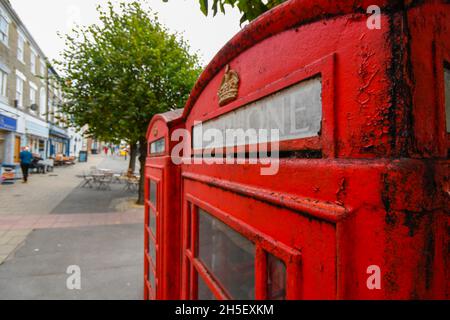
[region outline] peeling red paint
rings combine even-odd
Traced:
[[[163,219],[173,225],[160,231],[181,236],[174,238],[161,234],[163,253],[171,250],[172,258],[178,255],[180,263],[172,266],[164,255],[157,275],[162,282],[157,298],[197,298],[197,274],[205,271],[205,278],[218,298],[227,298],[226,290],[214,285],[214,276],[204,270],[196,256],[195,237],[188,233],[196,230],[195,209],[201,207],[256,243],[267,241],[258,250],[258,266],[264,270],[264,250],[268,250],[290,266],[289,299],[448,299],[450,288],[450,163],[449,159],[450,137],[446,130],[443,85],[443,64],[450,61],[450,6],[444,1],[371,1],[291,0],[262,16],[239,33],[222,49],[208,66],[195,86],[182,114],[176,117],[156,116],[149,126],[149,142],[169,136],[174,129],[184,127],[191,133],[194,122],[215,119],[290,85],[318,74],[322,75],[323,122],[319,136],[281,144],[280,170],[276,176],[260,176],[261,165],[171,165],[169,156],[175,142],[166,141],[166,154],[147,159],[146,179],[161,179],[163,190],[161,209]],[[241,80],[238,99],[223,108],[219,106],[217,93],[227,63],[237,71]],[[382,30],[369,30],[366,26],[366,6],[378,4],[382,11]],[[371,265],[380,266],[382,274],[382,290],[368,290],[366,268]],[[264,276],[258,273],[257,298],[265,298]],[[154,128],[161,134],[156,137],[150,135]]]

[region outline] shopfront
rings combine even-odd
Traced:
[[[0,114],[0,163],[12,163],[13,159],[14,147],[14,133],[17,128],[17,120],[13,118]]]
[[[67,134],[65,130],[51,125],[49,132],[49,148],[48,153],[50,157],[54,157],[59,154],[62,154],[69,157],[70,149],[70,138]]]
[[[44,122],[39,124],[37,121],[27,120],[26,123],[26,138],[23,144],[24,145],[29,147],[32,153],[39,154],[41,158],[46,159],[46,150],[49,137],[49,131]]]

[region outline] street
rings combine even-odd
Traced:
[[[0,299],[141,299],[143,290],[142,286],[143,218],[143,208],[134,204],[137,194],[126,190],[123,184],[111,184],[111,190],[98,190],[94,188],[81,188],[82,179],[76,176],[94,167],[121,172],[127,170],[128,162],[118,157],[91,155],[88,163],[78,163],[74,166],[56,167],[54,172],[43,175],[33,174],[27,185],[18,181],[13,185],[0,185]],[[67,272],[69,266],[79,266],[81,288],[70,290],[66,283],[71,274]]]

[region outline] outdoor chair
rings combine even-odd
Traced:
[[[139,180],[136,176],[133,176],[129,177],[125,180],[126,184],[124,190],[129,191],[137,192],[139,189]]]
[[[54,165],[56,166],[60,166],[64,164],[64,158],[62,154],[57,154],[54,159]]]
[[[122,183],[122,174],[118,173],[114,173],[113,176],[113,181],[111,182],[115,183],[120,184]]]
[[[97,174],[99,171],[97,167],[93,166],[91,166],[89,170],[90,172],[90,174]]]
[[[90,175],[83,173],[83,174],[79,176],[83,179],[81,186],[81,188],[90,187],[88,188],[93,188],[94,178]]]
[[[75,157],[72,156],[68,157],[64,156],[63,159],[63,164],[66,165],[75,165]]]
[[[111,185],[113,178],[113,174],[107,173],[97,180],[98,184],[97,190],[111,190]]]

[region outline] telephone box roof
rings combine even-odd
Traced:
[[[149,137],[150,131],[153,125],[156,121],[161,120],[165,122],[169,127],[174,123],[178,123],[182,118],[183,113],[183,109],[181,108],[179,109],[173,110],[163,113],[155,115],[152,119],[149,125],[147,133],[147,138]]]
[[[393,12],[407,9],[415,5],[416,1],[406,0],[341,0],[337,1],[325,0],[289,0],[262,15],[245,27],[230,40],[216,55],[208,65],[200,76],[192,91],[184,109],[183,118],[187,117],[198,98],[211,80],[233,59],[254,45],[285,30],[291,29],[317,21],[354,13],[367,13],[367,8],[372,5],[376,5],[380,7],[383,13]],[[445,0],[425,0],[417,3],[423,4],[425,2],[442,2]]]

